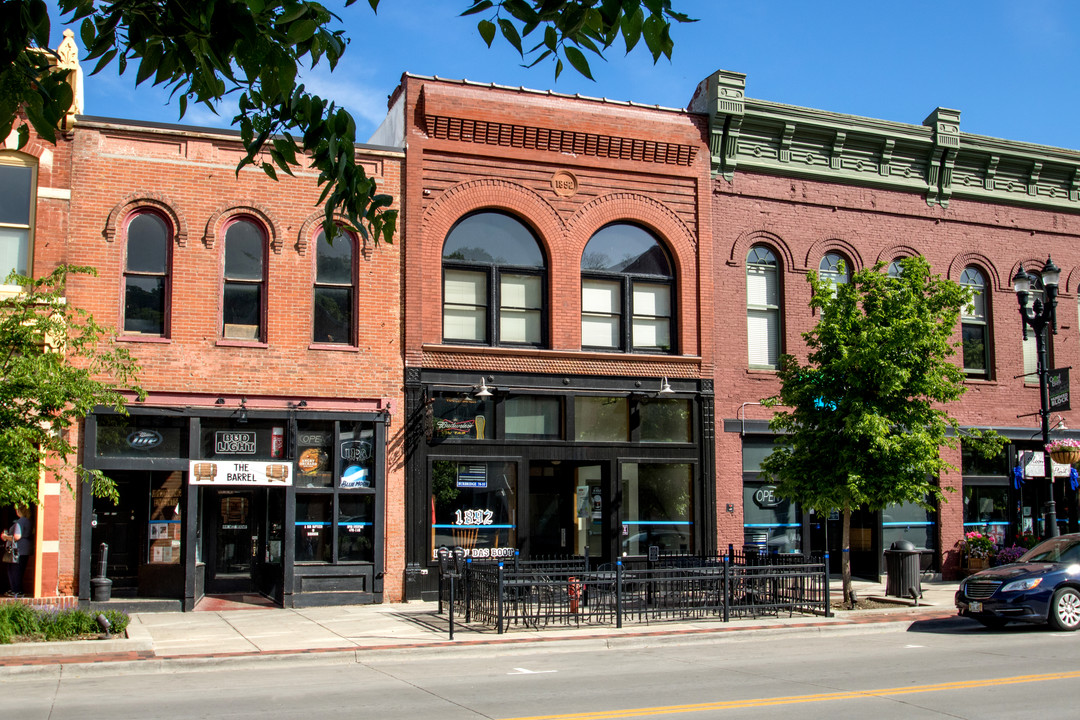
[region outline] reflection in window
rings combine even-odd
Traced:
[[[823,257],[819,264],[820,278],[829,282],[834,286],[840,284],[846,284],[850,279],[850,273],[851,263],[841,254],[834,252],[828,252]]]
[[[667,253],[655,237],[643,228],[627,223],[617,223],[604,227],[591,238],[582,255],[582,347],[667,353],[672,351],[672,296],[673,280],[670,260]]]
[[[327,240],[324,232],[320,231],[316,243],[316,274],[313,296],[314,315],[313,322],[313,341],[317,343],[351,344],[354,340],[353,324],[354,310],[354,241],[351,235],[343,232],[338,234],[331,243]]]
[[[801,529],[795,505],[788,500],[777,497],[773,486],[764,483],[746,482],[743,489],[744,544],[757,547],[760,551],[775,552],[801,552]]]
[[[561,414],[562,402],[560,398],[539,396],[511,396],[504,401],[503,407],[505,434],[507,437],[528,438],[561,438]]]
[[[780,327],[781,323],[778,261],[768,248],[758,246],[751,249],[747,257],[747,308],[749,367],[776,369],[780,353]]]
[[[629,423],[628,400],[624,397],[576,396],[575,400],[575,432],[577,441],[618,442],[627,442],[629,438]]]
[[[638,463],[621,463],[622,487],[622,504],[620,508],[621,528],[621,551],[623,555],[646,555],[649,547],[654,545],[667,552],[690,553],[694,552],[692,466],[688,464]]]
[[[319,562],[330,563],[332,559],[332,495],[310,495],[296,494],[295,546],[295,562]]]
[[[166,306],[169,276],[169,229],[165,222],[154,213],[142,212],[134,216],[128,224],[127,231],[124,309],[124,332],[161,336],[165,335]]]
[[[30,273],[31,233],[35,191],[35,160],[30,156],[19,153],[0,152],[0,285],[5,284],[7,276],[13,272],[25,276]]]
[[[638,403],[640,422],[639,436],[641,442],[664,442],[687,443],[692,441],[691,416],[691,401],[687,399],[643,399]]]
[[[436,461],[431,465],[432,558],[440,547],[463,547],[467,556],[477,558],[512,557],[516,548],[516,515],[517,467],[515,463]]]
[[[968,376],[987,377],[989,373],[989,326],[987,321],[986,286],[983,275],[976,267],[966,267],[961,275],[960,284],[972,293],[970,304],[965,305],[961,311],[963,358],[963,367]]]
[[[936,525],[934,512],[923,508],[913,502],[897,505],[889,505],[884,508],[882,518],[883,536],[883,547],[890,548],[895,541],[908,540],[918,549],[932,549],[936,547],[935,537]]]
[[[963,488],[963,515],[965,532],[978,531],[991,535],[1000,544],[1004,542],[1009,525],[1008,484],[985,485],[965,482]]]
[[[544,342],[543,314],[544,302],[544,259],[535,235],[521,222],[508,214],[497,212],[479,212],[462,219],[450,231],[443,246],[443,341],[501,344],[540,345]]]
[[[265,239],[261,230],[253,221],[241,219],[230,224],[225,233],[225,257],[223,303],[223,337],[232,339],[261,340],[265,282]]]
[[[337,535],[338,539],[338,560],[342,562],[355,561],[374,562],[374,496],[369,494],[365,495],[349,495],[341,494],[339,498],[339,515]]]

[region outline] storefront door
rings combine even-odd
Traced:
[[[532,461],[529,470],[529,499],[528,554],[530,558],[576,556],[588,555],[593,563],[610,561],[610,543],[605,540],[610,534],[605,523],[604,508],[609,507],[606,484],[603,480],[603,465],[585,465],[556,461]]]
[[[91,547],[92,576],[100,574],[101,550],[102,543],[107,546],[107,567],[106,576],[112,580],[112,593],[119,597],[131,597],[137,594],[140,559],[140,552],[145,546],[142,530],[146,523],[146,507],[148,503],[148,479],[151,473],[115,471],[109,475],[117,484],[118,500],[116,504],[106,498],[93,498],[94,520],[91,533]]]
[[[245,593],[258,591],[257,580],[261,567],[260,549],[265,545],[266,532],[264,528],[266,489],[207,489],[204,501],[205,522],[208,530],[207,565],[207,594]]]

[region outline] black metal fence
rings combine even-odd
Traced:
[[[730,549],[727,555],[711,557],[662,555],[653,560],[637,559],[590,568],[586,558],[575,557],[547,560],[510,560],[502,563],[465,561],[463,554],[446,553],[440,563],[440,589],[439,612],[449,612],[452,639],[454,618],[491,627],[500,633],[512,628],[542,628],[556,626],[604,625],[707,619],[728,620],[733,618],[805,614],[830,615],[826,559],[797,555],[742,553]]]

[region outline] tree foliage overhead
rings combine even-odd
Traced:
[[[136,364],[125,349],[103,343],[105,333],[88,312],[67,305],[64,295],[65,282],[70,273],[96,274],[92,268],[61,266],[49,275],[36,280],[15,275],[10,281],[23,286],[24,292],[0,300],[0,504],[34,505],[38,501],[38,480],[43,469],[62,480],[70,467],[76,451],[68,433],[96,406],[103,405],[122,411],[126,403],[120,388],[133,389],[141,399],[142,392],[135,384]],[[79,468],[84,477],[91,479],[94,495],[115,497],[115,485],[99,472]]]
[[[81,39],[96,73],[115,62],[120,72],[134,68],[136,85],[147,81],[168,88],[178,103],[180,118],[194,102],[214,110],[226,95],[236,94],[239,112],[232,121],[239,129],[246,154],[236,171],[253,164],[272,177],[305,164],[317,171],[325,211],[324,228],[330,238],[337,230],[331,218],[344,217],[349,228],[377,242],[392,242],[398,212],[390,208],[393,198],[380,192],[355,157],[356,124],[350,113],[331,100],[308,93],[298,78],[303,71],[325,61],[333,71],[349,43],[338,16],[318,2],[286,0],[57,0],[64,22],[81,22]],[[690,20],[671,9],[671,0],[458,0],[466,6],[463,15],[484,14],[476,29],[490,47],[498,32],[532,65],[551,58],[558,77],[565,61],[588,78],[592,76],[583,50],[599,56],[621,37],[628,53],[643,39],[654,61],[671,53],[670,23]],[[50,17],[45,0],[0,0],[0,139],[7,137],[22,113],[41,137],[55,142],[55,129],[71,104],[71,91],[64,79],[67,71],[50,72]],[[20,143],[26,143],[28,132],[25,122],[19,126]],[[543,35],[528,51],[522,41]],[[381,0],[367,0],[374,12]],[[341,0],[345,8],[357,0]]]
[[[892,504],[915,503],[927,508],[944,499],[937,477],[951,467],[940,455],[942,446],[955,447],[964,433],[983,454],[999,451],[1003,440],[994,433],[963,429],[944,407],[964,394],[964,373],[952,359],[957,343],[953,341],[961,309],[971,302],[970,292],[958,284],[932,274],[924,257],[902,259],[900,276],[892,278],[883,272],[884,264],[857,272],[849,283],[834,284],[810,272],[813,294],[810,307],[821,314],[817,326],[803,335],[810,352],[805,365],[789,354],[780,358],[780,393],[762,402],[776,410],[769,427],[783,437],[762,464],[762,474],[776,482],[777,494],[818,512],[843,511],[845,546],[851,511],[863,505],[874,511]],[[850,575],[845,561],[845,586]]]

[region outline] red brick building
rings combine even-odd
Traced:
[[[69,282],[67,299],[115,331],[140,364],[139,383],[149,396],[122,417],[103,410],[88,417],[80,435],[80,461],[117,481],[119,506],[44,483],[38,521],[35,595],[74,594],[87,601],[99,570],[101,544],[108,544],[108,571],[113,597],[164,598],[190,610],[203,594],[263,594],[286,606],[401,599],[403,480],[399,245],[373,246],[351,235],[325,242],[315,173],[301,171],[276,183],[258,170],[234,171],[243,151],[236,133],[198,128],[144,124],[81,115],[54,147],[36,140],[20,151],[4,150],[0,162],[32,170],[5,180],[19,184],[32,201],[25,243],[36,276],[61,263],[94,266],[97,277],[75,276]],[[388,193],[399,193],[402,153],[396,149],[359,146],[359,159]]]

